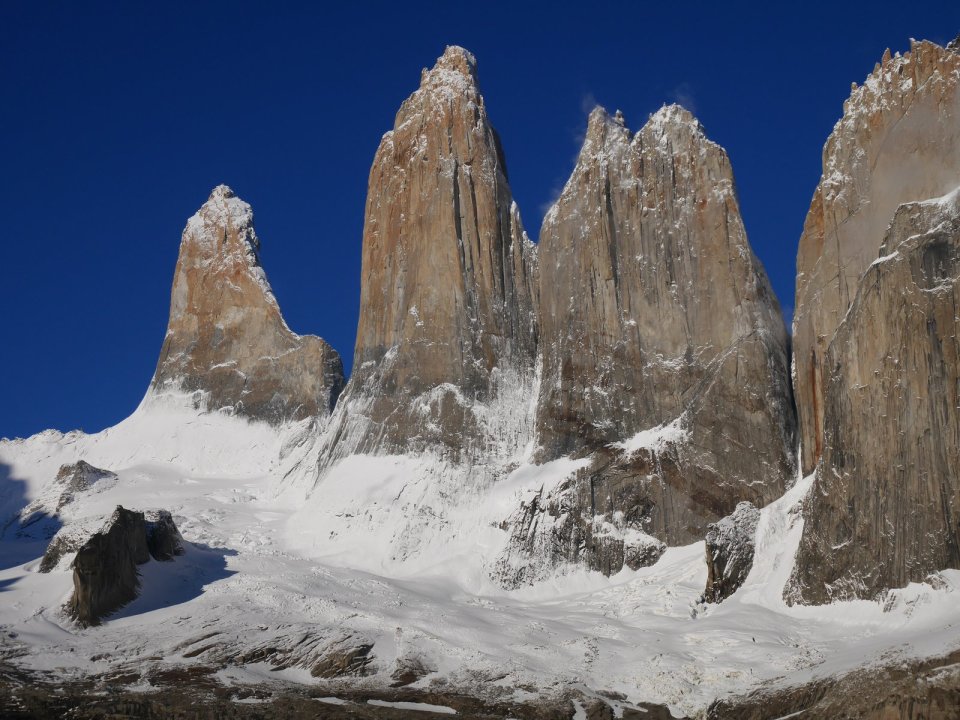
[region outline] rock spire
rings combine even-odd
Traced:
[[[286,325],[260,262],[260,242],[254,229],[252,208],[225,185],[217,186],[197,213],[189,219],[184,230],[172,290],[168,329],[146,401],[168,393],[193,394],[196,405],[207,410],[229,410],[239,415],[276,424],[311,417],[327,418],[343,385],[342,363],[337,352],[319,337],[295,335]]]
[[[508,428],[484,408],[500,400],[511,403],[532,380],[537,341],[535,248],[525,233],[510,190],[502,149],[478,87],[475,57],[461,47],[448,47],[432,69],[423,71],[420,87],[401,105],[392,130],[384,135],[371,167],[363,235],[361,304],[352,380],[346,392],[335,452],[416,452],[430,447],[453,458],[470,457],[493,446],[516,445],[517,428]]]

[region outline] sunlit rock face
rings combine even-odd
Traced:
[[[206,203],[190,218],[184,231],[172,291],[168,329],[146,401],[168,393],[193,394],[196,404],[206,410],[227,410],[252,419],[273,423],[329,416],[344,383],[341,357],[323,340],[314,336],[298,336],[287,327],[259,260],[260,242],[255,232],[251,207],[223,184],[214,189]]]
[[[363,237],[361,304],[353,376],[344,399],[333,453],[340,456],[354,452],[414,452],[430,449],[456,460],[476,458],[494,451],[509,454],[530,431],[525,398],[531,394],[537,340],[535,248],[525,234],[509,186],[502,150],[478,88],[476,60],[464,49],[450,46],[432,69],[423,71],[420,87],[400,107],[393,130],[384,135],[371,167]]]
[[[789,378],[788,343],[780,309],[763,269],[750,248],[740,216],[731,167],[725,151],[706,137],[702,127],[683,107],[668,106],[655,113],[637,134],[630,133],[620,115],[611,116],[599,108],[591,114],[584,146],[562,194],[545,219],[540,238],[541,378],[536,418],[537,459],[544,462],[568,455],[591,458],[591,464],[547,497],[519,511],[513,523],[530,528],[512,543],[499,570],[508,585],[540,576],[540,547],[568,561],[582,561],[604,572],[618,572],[632,554],[654,562],[658,554],[630,550],[650,547],[650,536],[671,544],[700,540],[709,525],[730,513],[742,499],[761,506],[780,496],[795,473],[795,420]]]
[[[823,448],[814,485],[804,509],[804,530],[793,575],[786,591],[787,600],[818,604],[838,599],[875,598],[888,588],[901,587],[944,568],[960,568],[960,347],[960,317],[960,190],[938,199],[904,204],[896,211],[876,259],[860,280],[850,308],[834,334],[824,358]]]
[[[828,347],[856,295],[863,274],[877,257],[887,228],[900,204],[942,196],[960,183],[960,53],[926,41],[912,42],[910,52],[892,57],[888,50],[861,87],[855,86],[823,150],[823,175],[815,192],[800,241],[794,322],[794,383],[802,440],[802,463],[804,474],[812,471],[823,451],[824,435],[825,390],[832,370],[827,363]]]

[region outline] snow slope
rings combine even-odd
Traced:
[[[169,509],[189,546],[186,556],[171,563],[150,562],[142,567],[142,596],[98,627],[79,630],[60,611],[73,586],[66,564],[48,574],[37,573],[43,538],[17,537],[17,522],[7,526],[0,542],[0,654],[29,669],[54,670],[64,678],[134,667],[141,672],[177,665],[225,663],[218,677],[225,683],[278,682],[327,683],[335,696],[337,682],[312,678],[306,668],[329,649],[373,644],[369,676],[349,680],[355,686],[383,687],[400,660],[414,658],[432,672],[416,684],[521,699],[575,687],[588,696],[619,692],[624,707],[640,701],[666,703],[678,714],[694,715],[719,695],[743,691],[766,679],[792,682],[832,674],[883,658],[933,654],[960,646],[960,572],[944,571],[932,585],[914,585],[891,594],[885,603],[852,602],[823,607],[787,607],[781,595],[803,527],[799,509],[813,477],[803,478],[780,500],[764,509],[757,530],[757,559],[743,589],[717,607],[698,603],[706,580],[703,543],[669,549],[655,566],[612,576],[574,570],[527,588],[506,592],[489,579],[487,571],[508,538],[498,525],[526,494],[557,484],[580,465],[568,459],[537,467],[524,463],[502,480],[469,485],[469,468],[455,468],[428,457],[350,457],[315,481],[310,460],[312,429],[304,424],[273,428],[220,414],[201,414],[174,402],[143,407],[122,424],[95,435],[46,432],[25,440],[0,441],[0,507],[4,524],[31,501],[52,502],[50,484],[61,464],[83,460],[118,474],[108,485],[82,494],[63,508],[63,523],[106,515],[116,506]],[[291,666],[277,673],[250,651],[268,647],[283,655]]]

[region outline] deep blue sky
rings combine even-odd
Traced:
[[[379,139],[392,125],[397,108],[448,43],[474,51],[489,112],[503,140],[514,192],[530,235],[535,238],[544,212],[571,170],[591,105],[622,109],[633,130],[664,102],[679,101],[689,107],[732,158],[748,233],[788,314],[792,308],[796,246],[809,201],[819,177],[821,148],[854,81],[862,82],[886,47],[904,51],[911,36],[946,43],[960,31],[960,3],[953,1],[743,5],[716,3],[544,3],[442,2],[394,3],[214,3],[80,3],[4,2],[0,7],[0,179],[2,350],[0,354],[0,436],[24,436],[46,428],[97,430],[121,420],[138,404],[151,377],[164,333],[172,275],[183,225],[217,183],[227,183],[254,207],[264,264],[291,328],[324,336],[350,362],[356,326],[360,278],[360,248],[367,175]]]

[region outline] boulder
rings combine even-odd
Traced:
[[[76,527],[67,526],[54,538],[43,560],[53,567],[59,561],[51,559],[77,548],[76,555],[72,563],[74,590],[67,606],[67,613],[82,627],[97,625],[103,618],[127,604],[138,596],[140,585],[138,566],[151,560],[172,560],[174,556],[183,554],[183,541],[170,513],[165,510],[138,512],[118,506],[110,518],[97,531],[83,533],[83,523]]]
[[[147,545],[145,521],[142,513],[131,511],[119,506],[102,529],[87,540],[79,549],[72,565],[73,569],[74,592],[68,604],[68,614],[82,626],[96,625],[104,617],[136,598],[140,584],[137,566],[148,561],[150,557]]]
[[[705,602],[718,603],[729,597],[740,588],[747,577],[753,565],[755,549],[755,537],[760,511],[749,502],[740,502],[732,514],[709,526],[705,539],[706,559],[708,574],[706,586],[703,597]]]

